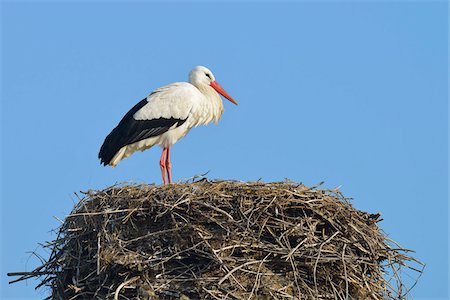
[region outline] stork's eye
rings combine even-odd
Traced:
[[[207,73],[205,73],[206,76],[210,79],[211,79],[211,75]]]

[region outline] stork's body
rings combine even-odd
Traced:
[[[170,182],[172,182],[170,158],[170,147],[189,132],[191,128],[200,125],[205,125],[213,121],[218,122],[223,112],[223,104],[218,93],[232,102],[237,104],[216,81],[211,71],[204,67],[198,66],[189,73],[189,82],[180,82],[161,87],[154,91],[147,97],[135,105],[122,119],[119,123],[106,138],[99,152],[99,157],[104,165],[116,166],[121,160],[129,156],[138,150],[142,151],[159,144],[163,149],[160,161],[160,165],[164,184],[166,184],[166,171]]]

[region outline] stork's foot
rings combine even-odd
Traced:
[[[169,184],[172,183],[171,165],[171,163],[170,162],[166,162],[166,169],[168,177],[168,180]]]
[[[162,152],[162,154],[160,160],[160,165],[162,176],[164,186],[165,185],[167,184],[166,179],[166,168],[167,170],[166,162],[167,150],[165,147]],[[169,183],[170,181],[170,176],[169,178]]]
[[[169,183],[169,184],[172,183],[172,177],[171,170],[172,166],[170,160],[170,145],[167,149],[166,154],[166,160],[165,164],[168,177]]]

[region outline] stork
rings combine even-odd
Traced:
[[[199,125],[205,125],[213,121],[217,123],[224,110],[222,101],[219,94],[237,106],[237,103],[219,84],[210,70],[202,66],[196,66],[189,74],[189,82],[177,82],[159,88],[155,90],[129,110],[118,124],[105,139],[98,156],[104,166],[110,165],[114,167],[123,159],[131,155],[138,150],[143,151],[155,145],[159,145],[163,148],[161,157],[159,162],[161,170],[163,182],[166,186],[166,172],[168,178],[168,182],[172,183],[170,152],[171,146],[188,133],[190,129]]]

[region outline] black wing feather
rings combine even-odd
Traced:
[[[145,98],[134,106],[130,111],[128,111],[119,123],[106,138],[99,152],[98,156],[102,164],[108,165],[117,152],[123,147],[148,138],[160,135],[168,131],[173,125],[181,126],[187,119],[167,118],[161,118],[149,120],[136,120],[132,117],[136,112],[148,103],[147,99]]]

